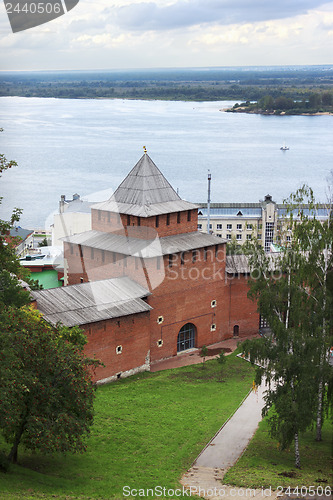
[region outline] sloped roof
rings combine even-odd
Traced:
[[[136,313],[147,312],[153,308],[141,298],[150,295],[149,291],[128,277],[116,278],[45,290],[39,290],[30,292],[32,296],[37,302],[37,306],[47,321],[53,324],[60,322],[66,326],[70,326],[87,324],[107,319],[120,317]]]
[[[13,238],[16,237],[18,237],[22,239],[23,241],[28,238],[28,236],[32,234],[33,232],[33,230],[29,229],[25,229],[19,226],[11,229],[10,228],[9,236]]]
[[[129,237],[114,233],[109,233],[93,230],[70,236],[62,239],[73,244],[79,244],[85,246],[130,256],[139,256],[145,258],[149,258],[192,250],[199,248],[207,247],[227,242],[226,240],[210,234],[198,232],[186,233],[158,238],[151,240]]]
[[[108,201],[96,204],[91,208],[102,210],[116,212],[143,217],[148,217],[156,215],[193,209],[197,208],[197,206],[189,202],[182,200],[149,156],[148,154],[144,154],[122,182]]]
[[[247,274],[251,273],[251,268],[249,264],[248,259],[245,255],[241,254],[242,255],[228,255],[226,258],[226,272],[229,274]],[[274,253],[269,253],[266,255],[269,261],[269,270],[273,271],[279,269],[280,265],[281,254],[278,252]]]

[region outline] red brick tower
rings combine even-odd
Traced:
[[[148,339],[150,363],[192,348],[215,343],[233,335],[233,325],[230,318],[231,288],[225,278],[225,254],[226,242],[218,237],[197,231],[198,207],[180,198],[146,152],[107,202],[92,206],[92,230],[66,238],[64,251],[67,273],[67,285],[127,276],[151,293],[146,299],[151,309],[145,316]]]

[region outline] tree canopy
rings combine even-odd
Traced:
[[[17,460],[18,447],[20,443],[32,451],[53,452],[80,452],[85,450],[85,438],[93,421],[94,384],[91,377],[91,370],[100,363],[84,356],[83,350],[87,340],[85,335],[78,327],[68,328],[59,324],[55,326],[46,322],[41,315],[31,304],[30,292],[22,287],[22,279],[34,286],[34,282],[29,276],[29,271],[22,267],[16,255],[13,242],[5,240],[15,221],[19,220],[20,210],[15,209],[10,221],[0,221],[0,394],[0,431],[11,448],[4,467]],[[1,155],[0,174],[15,164]]]
[[[332,291],[328,286],[328,277],[333,268],[332,253],[333,240],[332,223],[332,202],[328,201],[325,220],[319,219],[317,207],[311,188],[303,187],[285,201],[286,216],[280,236],[281,251],[275,258],[265,252],[256,241],[246,246],[252,271],[249,296],[257,301],[260,314],[268,321],[271,334],[258,340],[244,342],[244,351],[250,355],[251,361],[258,363],[257,374],[257,383],[264,378],[269,382],[263,414],[268,414],[272,436],[277,438],[282,448],[287,448],[294,440],[295,448],[295,465],[300,468],[299,445],[299,433],[310,427],[316,422],[317,432],[317,439],[321,440],[321,429],[324,413],[328,411],[329,403],[329,393],[333,385],[332,368],[329,363],[330,348],[332,344]],[[291,242],[287,240],[285,230],[288,226],[292,231]]]

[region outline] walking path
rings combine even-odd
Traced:
[[[236,411],[199,455],[193,465],[181,479],[182,486],[189,490],[191,496],[197,495],[208,500],[234,500],[238,498],[261,500],[277,500],[277,493],[269,489],[259,490],[234,487],[224,485],[222,481],[226,472],[237,460],[241,456],[255,432],[261,419],[261,411],[264,405],[263,394],[266,386],[260,385],[255,391],[251,391]],[[190,352],[180,353],[176,356],[152,364],[151,368],[152,372],[200,363],[203,361],[198,348]],[[216,349],[224,348],[226,354],[233,352],[240,341],[245,340],[240,338],[231,338],[208,347],[213,355],[205,359],[212,359],[217,356]]]
[[[242,455],[255,432],[261,419],[261,411],[264,405],[263,394],[265,390],[265,386],[261,385],[255,391],[251,391],[236,411],[199,455],[191,469],[182,477],[181,484],[188,489],[189,489],[192,495],[196,494],[201,497],[210,500],[238,498],[245,498],[268,499],[272,500],[277,498],[277,493],[269,489],[265,490],[256,490],[243,488],[231,487],[223,484],[222,480],[227,471],[237,460]]]

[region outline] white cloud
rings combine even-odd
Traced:
[[[92,4],[90,0],[80,0],[79,4],[67,14],[45,25],[12,35],[4,9],[0,10],[0,30],[4,27],[1,42],[1,69],[95,69],[155,67],[287,64],[319,64],[332,63],[333,2],[324,4],[321,0],[258,0],[181,0],[156,0],[151,2],[139,0],[111,0],[98,0]]]

